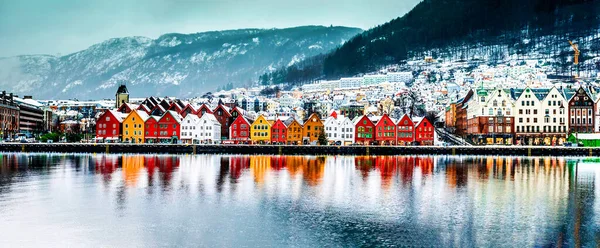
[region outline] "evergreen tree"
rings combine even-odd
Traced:
[[[318,141],[319,145],[327,145],[328,143],[327,137],[326,137],[324,132],[323,131],[321,132],[320,133],[318,137]]]

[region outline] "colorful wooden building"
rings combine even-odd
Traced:
[[[321,133],[324,133],[324,125],[319,116],[317,113],[312,113],[306,121],[304,122],[302,134],[302,142],[305,144],[311,144],[317,141]]]
[[[126,143],[144,143],[145,141],[144,133],[145,123],[149,116],[146,112],[138,110],[132,110],[123,121],[123,125],[122,130],[123,132],[122,137],[122,141]]]
[[[355,142],[358,143],[368,145],[374,143],[375,139],[374,132],[375,128],[375,124],[370,120],[368,116],[364,115],[361,117],[357,117],[355,121],[354,120],[355,130]]]
[[[271,143],[274,144],[287,144],[287,128],[286,126],[281,119],[276,119],[272,125],[271,130]]]
[[[239,115],[233,122],[230,127],[230,135],[229,133],[230,140],[237,144],[249,143],[250,141],[250,128],[251,122],[243,116]]]
[[[145,143],[158,143],[158,120],[161,118],[158,116],[151,116],[146,120],[145,125],[145,134],[144,139],[145,137]]]
[[[415,118],[415,141],[420,145],[433,145],[434,141],[434,135],[435,129],[431,123],[427,118]]]
[[[96,122],[96,139],[99,141],[111,142],[115,142],[119,141],[119,138],[121,134],[121,127],[123,119],[122,114],[116,111],[112,110],[106,110],[100,116]]]
[[[379,145],[396,145],[396,136],[395,132],[396,128],[396,124],[394,120],[392,120],[387,114],[383,114],[378,120],[375,127],[376,132],[375,133],[375,139]]]
[[[404,145],[411,144],[414,140],[414,123],[408,115],[404,114],[397,123],[397,142],[395,142],[399,145]]]
[[[271,139],[271,125],[263,115],[259,115],[257,119],[251,124],[250,137],[253,143],[270,143]]]
[[[284,123],[287,127],[287,135],[286,139],[288,145],[298,145],[302,143],[302,137],[303,129],[302,124],[297,121],[297,120],[293,118],[290,118],[286,120],[285,119]]]
[[[220,124],[221,126],[221,135],[220,135],[222,139],[229,139],[229,128],[234,119],[231,115],[228,107],[224,106],[226,105],[219,104],[212,112],[212,113]]]
[[[165,114],[159,119],[158,124],[158,141],[162,143],[177,143],[180,139],[180,126],[182,118],[177,112],[170,110],[165,112]]]

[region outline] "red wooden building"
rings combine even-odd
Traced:
[[[418,119],[415,118],[415,141],[420,145],[433,145],[434,137],[434,133],[435,131],[433,126],[430,121],[426,118]]]
[[[279,119],[278,119],[272,124],[271,129],[271,136],[272,134],[271,142],[274,143],[286,144],[287,140],[287,128],[285,124]]]
[[[231,125],[230,130],[230,140],[234,141],[236,144],[243,143],[250,143],[250,128],[251,122],[247,119],[244,117],[240,115],[235,119]]]
[[[405,145],[413,142],[414,140],[414,123],[409,116],[405,114],[401,118],[397,123],[397,144],[400,145]]]
[[[188,114],[192,114],[196,115],[197,114],[197,110],[195,109],[193,105],[189,104],[187,104],[185,108],[180,112],[180,116],[181,114],[182,118],[185,118]]]
[[[165,109],[177,112],[178,114],[182,114],[181,113],[186,106],[181,100],[177,99],[170,102],[168,107]]]
[[[129,113],[138,108],[139,108],[139,106],[128,103],[123,103],[117,110],[117,112],[124,113],[128,114]]]
[[[180,123],[182,119],[178,113],[174,111],[166,111],[164,115],[159,119],[158,124],[158,138],[159,142],[166,143],[173,143],[179,141],[180,137]]]
[[[140,104],[137,109],[138,110],[146,112],[148,114],[152,113],[151,112],[151,110],[147,105],[143,104]]]
[[[113,110],[106,110],[98,119],[96,123],[96,138],[100,141],[114,142],[118,141],[121,133],[121,124],[123,120],[121,113]]]
[[[155,116],[151,116],[146,120],[145,125],[145,136],[144,134],[145,143],[158,143],[158,122],[160,118],[161,117]]]
[[[396,139],[395,131],[396,129],[396,123],[386,114],[382,115],[376,123],[375,130],[376,130],[375,135],[376,142],[380,145],[395,145]]]
[[[233,121],[234,120],[229,112],[229,108],[221,104],[220,104],[213,110],[215,111],[210,111],[210,109],[207,109],[207,112],[209,112],[213,114],[217,120],[221,125],[221,138],[227,140],[225,139],[229,139],[229,129],[230,125]],[[207,105],[202,105],[205,106]]]
[[[206,114],[204,113],[208,113],[213,114],[213,112],[209,107],[208,105],[204,104],[203,104],[198,108],[197,113],[198,117],[202,117],[202,115]]]
[[[375,128],[375,126],[373,122],[365,115],[362,115],[364,116],[358,118],[354,123],[355,127],[355,141],[356,143],[367,144],[372,144],[375,140],[374,132]]]

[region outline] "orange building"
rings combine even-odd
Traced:
[[[317,141],[319,136],[323,131],[324,133],[324,125],[320,118],[318,114],[314,113],[309,116],[309,117],[304,123],[303,129],[302,132],[302,142],[305,144],[309,144]]]
[[[290,118],[286,120],[285,119],[284,123],[287,127],[287,144],[290,145],[297,145],[302,143],[303,132],[303,128],[302,124],[301,124],[293,118]]]

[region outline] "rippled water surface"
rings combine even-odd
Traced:
[[[304,247],[339,246],[408,245],[450,247],[469,247],[510,246],[514,247],[581,246],[597,247],[600,236],[600,204],[594,199],[599,193],[600,163],[592,159],[570,158],[463,157],[443,156],[354,157],[340,156],[319,157],[309,156],[237,156],[203,155],[198,156],[3,154],[0,158],[0,247],[93,246],[144,247],[167,246],[202,246],[206,247],[263,246],[279,247],[292,245]]]

